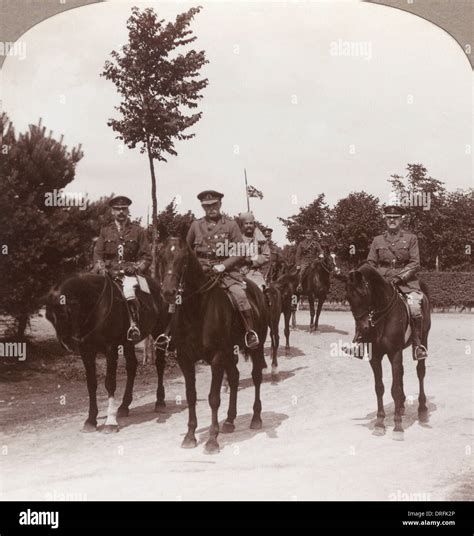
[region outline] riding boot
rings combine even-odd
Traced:
[[[254,326],[251,308],[246,310],[242,310],[240,311],[243,321],[246,333],[244,339],[246,347],[252,350],[256,349],[260,343],[258,335],[253,328]]]
[[[413,359],[417,361],[417,360],[421,360],[426,359],[428,355],[427,350],[421,343],[422,325],[423,319],[421,315],[416,317],[412,317],[411,324],[413,332],[412,337]]]
[[[129,312],[130,326],[127,332],[127,340],[136,343],[141,340],[141,335],[140,331],[138,327],[138,305],[136,299],[131,299],[126,301],[127,303]]]

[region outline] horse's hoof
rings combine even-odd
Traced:
[[[164,400],[160,401],[156,401],[154,410],[155,412],[159,412],[166,408],[166,404]]]
[[[418,410],[418,418],[419,422],[423,423],[427,423],[429,421],[429,417],[428,410],[426,409],[421,409],[423,410]]]
[[[95,432],[97,431],[97,427],[96,424],[91,423],[88,421],[86,421],[83,426],[82,430],[80,430],[84,433],[88,433]]]
[[[376,436],[384,436],[386,432],[386,430],[384,426],[376,426],[373,431],[373,435]]]
[[[206,454],[215,454],[219,453],[220,450],[219,445],[216,439],[210,439],[206,442],[205,446],[205,450],[204,448]]]
[[[117,411],[117,417],[128,417],[129,413],[129,408],[121,407],[119,407]]]
[[[403,429],[399,429],[395,428],[394,429],[392,433],[392,439],[398,441],[404,441],[404,433]]]
[[[261,429],[262,427],[262,420],[259,418],[257,418],[253,417],[250,425],[250,429],[257,430]]]
[[[106,425],[108,424],[104,425],[103,430],[102,428],[103,433],[108,434],[115,433],[119,431],[119,429],[118,425]]]
[[[290,354],[291,349],[290,346],[285,346],[285,354],[286,356]]]
[[[230,433],[234,432],[235,428],[235,425],[232,423],[228,422],[224,422],[222,426],[221,431],[223,433]]]
[[[197,446],[197,441],[195,437],[188,437],[186,436],[183,440],[181,446],[181,448],[189,449],[194,448]]]

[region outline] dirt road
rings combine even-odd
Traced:
[[[205,455],[203,447],[211,417],[207,402],[210,372],[208,367],[200,366],[198,376],[198,448],[191,450],[182,450],[179,445],[186,430],[187,413],[184,397],[184,384],[181,375],[166,381],[167,408],[160,415],[153,412],[155,379],[153,374],[138,382],[130,416],[121,420],[119,433],[111,435],[100,433],[84,434],[79,431],[86,416],[87,400],[85,383],[75,381],[60,381],[52,375],[40,384],[24,380],[8,386],[8,399],[0,394],[2,420],[7,423],[0,438],[1,496],[2,500],[244,500],[416,500],[473,499],[474,493],[472,438],[473,427],[472,370],[472,316],[467,314],[434,314],[426,382],[430,416],[428,424],[417,421],[418,383],[410,352],[405,351],[405,387],[408,403],[403,421],[405,430],[403,442],[393,438],[393,405],[390,395],[391,375],[388,360],[384,363],[386,423],[387,433],[381,437],[372,434],[376,404],[371,368],[368,362],[331,355],[339,341],[350,341],[354,322],[349,313],[323,311],[321,332],[310,334],[307,330],[308,313],[298,312],[299,328],[291,333],[292,352],[288,357],[280,350],[280,383],[271,384],[268,368],[262,388],[263,430],[249,430],[253,399],[253,390],[249,363],[240,362],[241,380],[235,433],[219,436],[221,452],[214,456]],[[106,410],[105,387],[100,386],[99,424],[103,424]],[[224,420],[229,396],[223,392],[220,417]],[[123,393],[124,381],[119,384],[118,396]]]

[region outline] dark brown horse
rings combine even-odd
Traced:
[[[403,432],[402,417],[404,411],[405,395],[403,385],[403,349],[411,344],[410,338],[406,339],[406,333],[409,326],[409,318],[406,305],[396,288],[382,277],[375,268],[365,263],[357,269],[350,271],[346,281],[346,292],[356,324],[355,343],[368,345],[370,350],[369,355],[375,381],[375,388],[377,399],[377,417],[375,427],[376,433],[383,433],[385,413],[383,403],[384,386],[382,376],[382,357],[387,354],[392,368],[392,385],[391,392],[395,407],[394,422],[394,432]],[[419,404],[418,411],[420,422],[427,419],[426,397],[424,392],[425,360],[419,360],[416,365],[419,382]],[[424,295],[422,305],[423,321],[422,344],[427,348],[428,336],[431,324],[430,309],[426,287],[421,284]]]
[[[212,377],[209,396],[209,402],[212,412],[212,420],[205,448],[207,453],[215,453],[219,451],[218,436],[219,430],[218,413],[223,372],[227,374],[230,390],[229,406],[226,420],[222,428],[222,432],[232,432],[237,411],[237,393],[239,381],[239,372],[237,366],[239,347],[244,348],[244,329],[240,315],[235,309],[224,289],[220,288],[217,275],[207,276],[194,253],[182,239],[170,237],[161,248],[159,264],[162,296],[167,303],[177,305],[173,317],[171,333],[177,353],[177,359],[184,376],[189,415],[187,433],[182,443],[183,448],[194,448],[197,444],[195,432],[197,426],[196,409],[196,398],[195,363],[199,360],[206,360],[211,366]],[[267,332],[268,316],[264,296],[255,283],[247,282],[247,291],[255,321],[255,327],[261,343],[258,348],[247,352],[252,361],[252,376],[255,388],[255,399],[250,427],[255,430],[262,427],[261,412],[260,387],[262,379],[262,369],[266,367],[263,348]]]
[[[107,419],[103,430],[107,433],[118,431],[117,417],[127,416],[132,398],[137,362],[133,343],[127,340],[126,335],[129,325],[129,319],[125,300],[119,288],[110,276],[84,274],[71,277],[51,290],[46,299],[46,317],[55,327],[58,339],[63,347],[71,353],[76,346],[84,362],[89,396],[89,413],[83,427],[84,432],[96,431],[98,413],[97,400],[96,355],[100,352],[106,355],[106,373],[105,384],[109,399]],[[139,326],[143,339],[150,334],[155,337],[163,331],[167,316],[167,307],[161,299],[158,285],[150,278],[146,278],[151,294],[137,289],[137,296],[140,304],[139,319]],[[122,402],[119,408],[115,407],[116,374],[118,355],[123,354],[126,362],[127,382]],[[165,354],[163,350],[156,350],[156,365],[158,376],[157,398],[155,410],[164,405],[164,392],[163,379],[165,363]]]
[[[295,266],[286,273],[280,276],[278,280],[274,283],[275,287],[279,290],[281,298],[281,307],[284,318],[285,351],[287,354],[290,349],[290,343],[289,339],[290,333],[290,320],[297,306],[299,298],[296,289],[298,285],[298,273]]]
[[[323,257],[315,260],[306,270],[302,280],[302,295],[307,297],[310,309],[310,321],[309,332],[316,331],[318,328],[320,314],[330,288],[330,274],[334,269],[338,274],[339,270],[336,264],[336,258],[335,254],[331,252],[327,246],[323,246]],[[293,314],[293,327],[296,327],[295,317]],[[317,308],[315,311],[315,302],[317,299]]]
[[[265,293],[268,306],[269,316],[268,314],[272,357],[271,376],[273,381],[275,382],[279,380],[278,366],[278,361],[277,357],[279,345],[279,324],[282,312],[282,299],[280,291],[275,283],[270,283],[267,288]]]

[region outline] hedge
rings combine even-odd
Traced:
[[[429,290],[430,298],[432,307],[474,307],[474,272],[420,272],[419,279],[426,284]],[[331,286],[327,300],[330,302],[346,302],[345,286],[344,282],[332,276],[331,281]]]

